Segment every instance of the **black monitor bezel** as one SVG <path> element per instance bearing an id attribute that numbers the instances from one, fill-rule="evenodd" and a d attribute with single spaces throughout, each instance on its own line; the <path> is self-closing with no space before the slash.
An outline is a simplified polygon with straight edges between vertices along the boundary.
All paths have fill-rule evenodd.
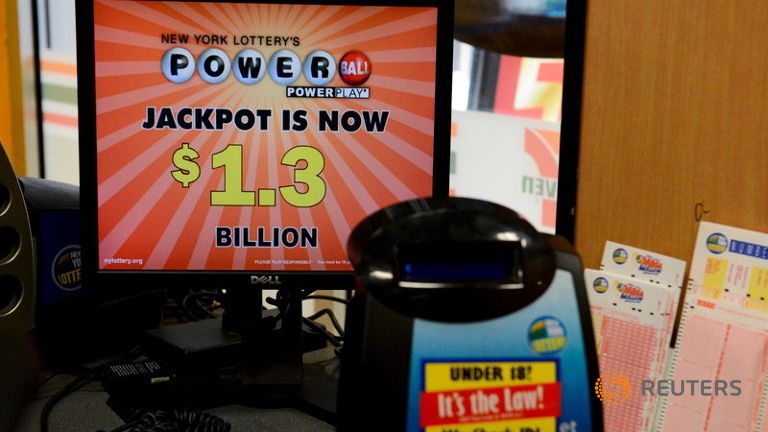
<path id="1" fill-rule="evenodd" d="M 98 225 L 96 153 L 96 128 L 94 12 L 94 0 L 76 0 L 77 38 L 80 174 L 83 263 L 83 283 L 101 290 L 150 290 L 160 288 L 239 288 L 247 286 L 263 289 L 293 288 L 300 289 L 337 289 L 350 290 L 354 288 L 354 273 L 350 271 L 276 271 L 144 270 L 133 271 L 101 270 L 98 265 Z M 312 4 L 331 5 L 418 7 L 436 7 L 438 12 L 436 65 L 433 177 L 433 197 L 448 197 L 450 156 L 450 138 L 454 0 L 168 0 L 163 0 L 220 3 Z M 252 284 L 252 276 L 271 276 L 279 278 L 280 284 L 267 282 Z"/>
<path id="2" fill-rule="evenodd" d="M 564 67 L 562 118 L 560 133 L 560 149 L 558 175 L 558 193 L 556 213 L 556 234 L 564 237 L 575 245 L 576 212 L 580 155 L 581 114 L 582 106 L 584 59 L 587 5 L 587 0 L 568 0 L 566 7 L 565 30 Z"/>

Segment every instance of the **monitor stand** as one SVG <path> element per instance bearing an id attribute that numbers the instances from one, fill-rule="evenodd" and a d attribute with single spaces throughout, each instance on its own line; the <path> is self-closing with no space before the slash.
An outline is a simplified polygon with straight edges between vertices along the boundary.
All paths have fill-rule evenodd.
<path id="1" fill-rule="evenodd" d="M 336 424 L 337 403 L 340 360 L 333 352 L 331 358 L 321 361 L 308 360 L 304 365 L 303 383 L 300 389 L 296 407 L 302 411 L 319 419 L 331 424 Z"/>

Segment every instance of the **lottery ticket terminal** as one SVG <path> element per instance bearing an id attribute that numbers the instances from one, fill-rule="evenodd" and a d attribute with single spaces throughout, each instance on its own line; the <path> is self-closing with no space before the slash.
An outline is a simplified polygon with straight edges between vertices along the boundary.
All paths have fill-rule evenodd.
<path id="1" fill-rule="evenodd" d="M 603 431 L 601 408 L 591 389 L 598 372 L 588 304 L 585 297 L 580 259 L 561 238 L 542 235 L 509 209 L 487 202 L 470 199 L 418 199 L 391 206 L 372 215 L 354 229 L 347 247 L 358 278 L 357 292 L 348 319 L 348 332 L 343 360 L 339 404 L 339 430 L 438 431 L 505 431 L 536 432 Z"/>

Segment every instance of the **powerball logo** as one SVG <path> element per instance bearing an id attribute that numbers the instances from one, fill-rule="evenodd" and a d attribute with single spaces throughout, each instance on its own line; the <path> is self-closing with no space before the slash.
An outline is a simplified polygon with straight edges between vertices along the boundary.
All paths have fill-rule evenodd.
<path id="1" fill-rule="evenodd" d="M 267 75 L 275 83 L 286 87 L 286 97 L 295 98 L 327 98 L 366 99 L 370 98 L 370 89 L 361 86 L 371 77 L 372 63 L 365 53 L 357 50 L 350 51 L 343 55 L 338 62 L 329 52 L 319 49 L 312 51 L 303 60 L 295 53 L 289 49 L 279 49 L 268 58 L 253 48 L 242 49 L 231 60 L 226 52 L 218 48 L 208 48 L 196 59 L 192 53 L 185 48 L 177 46 L 166 51 L 161 61 L 161 67 L 164 77 L 175 84 L 187 83 L 196 73 L 204 81 L 213 85 L 223 83 L 231 74 L 243 85 L 255 85 L 263 81 Z M 337 74 L 342 81 L 350 87 L 324 87 L 333 81 Z M 290 86 L 303 75 L 310 86 Z"/>
<path id="2" fill-rule="evenodd" d="M 639 303 L 643 301 L 644 296 L 644 292 L 641 288 L 629 283 L 625 283 L 617 282 L 616 288 L 621 294 L 621 300 L 631 303 Z"/>
<path id="3" fill-rule="evenodd" d="M 660 260 L 650 255 L 640 255 L 638 254 L 635 258 L 639 266 L 638 270 L 642 273 L 650 275 L 656 275 L 660 274 L 663 269 L 663 264 Z"/>

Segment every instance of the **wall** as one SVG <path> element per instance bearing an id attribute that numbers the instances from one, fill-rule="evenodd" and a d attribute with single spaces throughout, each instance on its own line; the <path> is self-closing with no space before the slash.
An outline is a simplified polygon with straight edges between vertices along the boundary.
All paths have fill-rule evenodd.
<path id="1" fill-rule="evenodd" d="M 695 205 L 703 202 L 704 220 L 768 232 L 768 120 L 768 31 L 768 2 L 760 0 L 703 1 L 676 0 L 588 0 L 580 163 L 576 221 L 576 246 L 588 268 L 598 266 L 604 241 L 611 239 L 690 261 L 696 229 Z"/>
<path id="2" fill-rule="evenodd" d="M 0 5 L 0 140 L 8 151 L 15 171 L 19 175 L 40 176 L 39 143 L 37 123 L 37 104 L 34 50 L 32 26 L 32 10 L 31 3 L 23 0 L 6 1 Z"/>
<path id="3" fill-rule="evenodd" d="M 25 170 L 24 134 L 23 132 L 21 90 L 18 84 L 20 80 L 19 57 L 19 47 L 16 3 L 5 1 L 0 6 L 0 140 L 7 152 L 16 172 L 23 174 Z"/>
<path id="4" fill-rule="evenodd" d="M 41 79 L 43 122 L 44 165 L 46 178 L 72 184 L 79 185 L 77 83 L 75 17 L 75 7 L 74 0 L 65 0 L 49 1 L 37 0 L 39 31 L 39 43 L 41 62 Z"/>

